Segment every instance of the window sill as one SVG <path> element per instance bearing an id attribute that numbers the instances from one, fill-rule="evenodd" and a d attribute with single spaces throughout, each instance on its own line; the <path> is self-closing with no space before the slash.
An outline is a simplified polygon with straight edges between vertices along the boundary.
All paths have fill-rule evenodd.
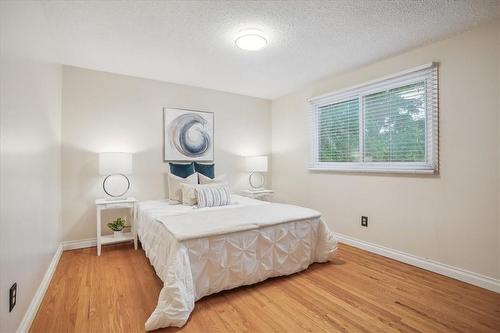
<path id="1" fill-rule="evenodd" d="M 311 171 L 329 172 L 352 173 L 372 173 L 395 174 L 415 174 L 434 175 L 438 173 L 437 170 L 431 169 L 406 169 L 396 168 L 392 169 L 386 168 L 348 168 L 316 167 L 309 167 L 308 170 Z"/>

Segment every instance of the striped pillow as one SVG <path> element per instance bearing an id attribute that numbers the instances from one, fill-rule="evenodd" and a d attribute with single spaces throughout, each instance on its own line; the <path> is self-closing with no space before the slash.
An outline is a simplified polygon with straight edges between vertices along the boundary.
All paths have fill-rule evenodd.
<path id="1" fill-rule="evenodd" d="M 196 188 L 196 195 L 198 204 L 198 208 L 209 207 L 222 206 L 231 204 L 231 196 L 230 189 L 227 183 L 215 183 L 217 184 L 198 185 Z"/>

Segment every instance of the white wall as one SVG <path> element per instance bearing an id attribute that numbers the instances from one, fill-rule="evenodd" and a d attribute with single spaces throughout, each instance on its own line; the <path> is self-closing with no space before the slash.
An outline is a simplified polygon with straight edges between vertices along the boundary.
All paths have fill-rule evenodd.
<path id="1" fill-rule="evenodd" d="M 271 149 L 271 124 L 270 101 L 261 99 L 204 89 L 65 66 L 63 70 L 62 162 L 63 208 L 64 240 L 75 240 L 96 237 L 94 199 L 105 196 L 101 188 L 102 180 L 97 169 L 98 151 L 127 151 L 133 153 L 133 171 L 130 194 L 142 200 L 164 198 L 168 195 L 165 176 L 168 170 L 168 164 L 163 162 L 163 107 L 181 107 L 215 112 L 215 159 L 217 175 L 226 175 L 235 191 L 247 186 L 247 175 L 241 168 L 242 155 L 269 154 Z"/>
<path id="2" fill-rule="evenodd" d="M 0 2 L 0 142 L 1 146 L 0 163 L 0 332 L 12 332 L 16 330 L 37 289 L 61 239 L 60 208 L 60 164 L 61 66 L 52 63 L 53 58 L 45 20 L 40 4 L 36 2 Z M 13 282 L 17 282 L 18 288 L 17 304 L 13 312 L 8 313 L 8 290 Z"/>
<path id="3" fill-rule="evenodd" d="M 277 200 L 313 207 L 322 212 L 324 218 L 334 231 L 366 241 L 416 255 L 492 277 L 500 277 L 499 192 L 499 121 L 500 101 L 499 96 L 500 26 L 498 22 L 479 27 L 471 31 L 367 66 L 351 72 L 314 83 L 299 91 L 273 101 L 272 116 L 273 185 Z M 307 170 L 309 154 L 309 111 L 308 98 L 358 84 L 406 69 L 427 63 L 433 61 L 440 61 L 440 176 L 417 176 L 337 173 L 333 172 L 311 172 Z M 369 228 L 361 228 L 360 215 L 369 215 Z"/>

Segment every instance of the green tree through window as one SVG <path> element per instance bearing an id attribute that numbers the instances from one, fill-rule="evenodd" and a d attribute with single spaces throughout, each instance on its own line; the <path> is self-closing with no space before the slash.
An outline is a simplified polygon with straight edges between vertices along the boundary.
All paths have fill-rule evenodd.
<path id="1" fill-rule="evenodd" d="M 319 133 L 319 162 L 425 162 L 425 145 L 426 115 L 425 106 L 426 96 L 425 81 L 409 85 L 367 95 L 362 97 L 364 110 L 361 110 L 364 115 L 364 146 L 360 153 L 360 103 L 360 98 L 356 98 L 319 107 L 318 129 Z"/>
<path id="2" fill-rule="evenodd" d="M 426 126 L 425 97 L 425 82 L 413 84 L 369 95 L 364 97 L 365 115 L 365 162 L 425 162 L 425 130 Z"/>
<path id="3" fill-rule="evenodd" d="M 321 107 L 319 112 L 319 155 L 320 162 L 350 162 L 359 161 L 359 103 L 358 98 Z"/>

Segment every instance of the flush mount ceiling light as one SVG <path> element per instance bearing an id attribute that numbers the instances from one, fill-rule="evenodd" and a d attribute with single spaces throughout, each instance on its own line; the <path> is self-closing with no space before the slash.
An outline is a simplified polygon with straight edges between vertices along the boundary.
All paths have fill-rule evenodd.
<path id="1" fill-rule="evenodd" d="M 255 51 L 262 49 L 267 46 L 268 41 L 265 35 L 260 30 L 254 29 L 246 29 L 248 30 L 241 31 L 238 35 L 235 40 L 235 44 L 240 48 L 244 50 Z"/>

